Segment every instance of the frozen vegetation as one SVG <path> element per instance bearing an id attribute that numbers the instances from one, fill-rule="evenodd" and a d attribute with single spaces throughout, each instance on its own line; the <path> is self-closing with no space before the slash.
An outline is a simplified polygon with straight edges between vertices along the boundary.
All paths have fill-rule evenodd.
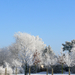
<path id="1" fill-rule="evenodd" d="M 75 40 L 70 41 L 72 42 L 66 42 L 65 44 L 61 44 L 64 46 L 61 48 L 61 55 L 57 55 L 55 54 L 49 44 L 49 46 L 46 46 L 41 38 L 38 37 L 40 36 L 35 36 L 25 33 L 17 32 L 19 33 L 14 34 L 15 40 L 16 41 L 9 46 L 4 48 L 0 48 L 0 73 L 5 73 L 5 70 L 7 70 L 7 73 L 12 74 L 21 74 L 19 75 L 23 74 L 27 75 L 28 74 L 45 74 L 49 75 L 52 74 L 58 75 L 56 74 L 67 74 L 65 75 L 70 74 L 68 75 L 73 74 L 75 73 Z"/>

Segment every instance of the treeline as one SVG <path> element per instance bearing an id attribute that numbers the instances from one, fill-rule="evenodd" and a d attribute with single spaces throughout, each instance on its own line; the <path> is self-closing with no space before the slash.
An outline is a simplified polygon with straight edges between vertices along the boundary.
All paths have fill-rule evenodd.
<path id="1" fill-rule="evenodd" d="M 49 72 L 53 72 L 50 70 L 54 70 L 55 74 L 56 73 L 62 72 L 63 73 L 71 69 L 72 71 L 70 72 L 74 73 L 75 71 L 73 68 L 75 64 L 75 40 L 70 41 L 72 42 L 67 42 L 64 44 L 62 44 L 63 47 L 62 48 L 61 55 L 56 55 L 51 48 L 49 44 L 49 46 L 46 46 L 41 38 L 38 37 L 40 36 L 35 36 L 25 33 L 17 32 L 19 33 L 17 33 L 14 35 L 15 41 L 13 44 L 7 47 L 3 48 L 0 49 L 0 66 L 2 66 L 4 68 L 9 66 L 12 70 L 12 72 L 13 74 L 16 67 L 18 68 L 18 73 L 24 73 L 26 74 L 29 70 L 29 68 L 31 68 L 31 72 L 36 73 L 36 72 L 45 71 L 47 70 Z"/>

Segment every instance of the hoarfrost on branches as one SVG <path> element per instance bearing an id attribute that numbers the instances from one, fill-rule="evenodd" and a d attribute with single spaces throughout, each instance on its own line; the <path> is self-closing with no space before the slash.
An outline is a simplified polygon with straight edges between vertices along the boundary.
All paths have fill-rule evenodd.
<path id="1" fill-rule="evenodd" d="M 63 51 L 62 47 L 60 52 L 61 54 L 62 55 L 58 56 L 58 63 L 62 64 L 62 65 L 66 64 L 66 63 L 65 59 L 66 61 L 65 54 L 64 55 Z"/>
<path id="2" fill-rule="evenodd" d="M 75 64 L 73 63 L 74 59 L 73 61 L 73 56 L 67 52 L 65 55 L 65 59 L 66 63 L 68 66 L 69 67 L 74 66 Z"/>
<path id="3" fill-rule="evenodd" d="M 12 62 L 12 57 L 10 51 L 9 52 L 8 47 L 4 48 L 3 47 L 0 51 L 0 65 L 4 65 L 4 62 L 7 62 L 11 64 Z"/>
<path id="4" fill-rule="evenodd" d="M 5 62 L 6 67 L 5 68 L 2 67 L 4 66 L 0 66 L 0 73 L 3 73 L 1 74 L 5 73 L 5 69 L 6 68 L 7 68 L 7 72 L 8 74 L 12 74 L 13 72 L 12 68 L 9 66 L 9 63 Z"/>
<path id="5" fill-rule="evenodd" d="M 14 36 L 16 39 L 16 43 L 18 43 L 22 44 L 25 48 L 30 50 L 31 51 L 35 52 L 36 48 L 39 52 L 40 51 L 46 46 L 42 40 L 42 39 L 38 37 L 40 36 L 36 36 L 36 37 L 26 33 L 24 33 L 19 32 L 14 35 Z"/>
<path id="6" fill-rule="evenodd" d="M 46 47 L 43 51 L 42 56 L 42 63 L 46 66 L 50 65 L 51 66 L 55 64 L 56 64 L 57 60 L 56 56 L 55 55 L 50 46 Z"/>

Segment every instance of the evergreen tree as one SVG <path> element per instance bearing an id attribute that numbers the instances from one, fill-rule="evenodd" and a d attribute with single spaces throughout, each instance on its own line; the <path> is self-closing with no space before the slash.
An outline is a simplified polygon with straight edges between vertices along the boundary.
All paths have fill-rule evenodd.
<path id="1" fill-rule="evenodd" d="M 67 51 L 71 52 L 71 48 L 72 50 L 74 43 L 75 45 L 75 40 L 73 40 L 70 42 L 66 41 L 65 44 L 61 44 L 63 45 L 63 51 Z"/>

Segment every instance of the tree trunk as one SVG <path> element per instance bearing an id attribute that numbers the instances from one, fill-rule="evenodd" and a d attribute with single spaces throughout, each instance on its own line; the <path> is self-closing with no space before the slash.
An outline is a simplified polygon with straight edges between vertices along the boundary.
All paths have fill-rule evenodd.
<path id="1" fill-rule="evenodd" d="M 27 62 L 25 65 L 25 75 L 27 75 Z"/>
<path id="2" fill-rule="evenodd" d="M 70 66 L 69 68 L 69 75 L 70 75 Z"/>
<path id="3" fill-rule="evenodd" d="M 35 73 L 37 73 L 37 65 L 35 63 Z"/>
<path id="4" fill-rule="evenodd" d="M 5 75 L 7 75 L 7 68 L 5 68 Z"/>
<path id="5" fill-rule="evenodd" d="M 47 67 L 47 75 L 48 75 L 48 65 Z"/>
<path id="6" fill-rule="evenodd" d="M 63 63 L 62 65 L 62 75 L 63 73 Z"/>
<path id="7" fill-rule="evenodd" d="M 53 75 L 53 67 L 52 69 L 52 75 Z"/>
<path id="8" fill-rule="evenodd" d="M 29 75 L 30 75 L 31 71 L 31 68 L 29 68 Z"/>
<path id="9" fill-rule="evenodd" d="M 16 66 L 15 75 L 17 75 L 17 68 Z"/>

